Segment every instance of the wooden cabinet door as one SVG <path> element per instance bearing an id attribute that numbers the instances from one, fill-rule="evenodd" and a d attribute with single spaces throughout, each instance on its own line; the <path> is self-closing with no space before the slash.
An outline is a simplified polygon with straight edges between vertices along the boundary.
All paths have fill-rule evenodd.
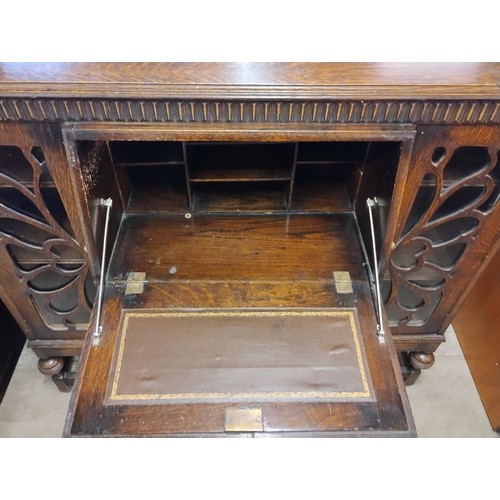
<path id="1" fill-rule="evenodd" d="M 499 189 L 500 185 L 500 126 L 422 126 L 418 129 L 404 190 L 393 248 L 388 265 L 390 278 L 386 281 L 386 306 L 391 327 L 397 347 L 401 350 L 427 350 L 433 343 L 436 348 L 440 340 L 432 340 L 443 334 L 460 302 L 466 288 L 475 277 L 482 263 L 500 235 Z"/>
<path id="2" fill-rule="evenodd" d="M 78 205 L 76 200 L 60 131 L 58 125 L 1 123 L 0 128 L 0 296 L 30 340 L 30 345 L 40 357 L 61 356 L 74 356 L 80 353 L 84 336 L 87 329 L 95 288 L 90 276 Z"/>

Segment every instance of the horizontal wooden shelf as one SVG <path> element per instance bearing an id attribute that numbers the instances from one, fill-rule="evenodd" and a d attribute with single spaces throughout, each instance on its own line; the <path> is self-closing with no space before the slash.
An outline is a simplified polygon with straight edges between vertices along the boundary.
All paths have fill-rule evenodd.
<path id="1" fill-rule="evenodd" d="M 192 172 L 190 178 L 190 182 L 255 182 L 278 181 L 291 181 L 291 171 L 286 169 L 251 168 L 220 168 L 206 168 L 208 169 L 198 168 Z"/>

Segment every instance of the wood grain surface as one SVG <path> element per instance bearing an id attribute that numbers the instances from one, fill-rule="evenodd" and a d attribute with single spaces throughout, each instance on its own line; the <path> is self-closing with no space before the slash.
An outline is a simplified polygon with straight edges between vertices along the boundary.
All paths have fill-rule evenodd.
<path id="1" fill-rule="evenodd" d="M 457 97 L 500 96 L 500 63 L 346 63 L 192 63 L 4 63 L 0 64 L 0 95 L 60 96 L 65 95 L 119 95 L 126 97 L 153 92 L 155 96 L 165 96 L 171 93 L 184 97 L 189 93 L 210 96 L 222 87 L 233 88 L 232 98 L 243 95 L 268 95 L 271 88 L 291 92 L 294 96 L 313 95 L 321 90 L 321 97 L 333 96 L 369 98 L 426 96 L 430 98 Z"/>

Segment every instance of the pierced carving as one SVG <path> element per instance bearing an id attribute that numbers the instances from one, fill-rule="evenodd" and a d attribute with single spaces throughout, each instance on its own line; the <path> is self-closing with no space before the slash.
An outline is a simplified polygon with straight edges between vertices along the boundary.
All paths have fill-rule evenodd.
<path id="1" fill-rule="evenodd" d="M 386 283 L 386 306 L 391 326 L 420 326 L 426 323 L 443 297 L 444 290 L 467 247 L 480 231 L 485 219 L 499 200 L 499 188 L 500 152 L 495 148 L 472 146 L 462 146 L 450 151 L 439 146 L 429 155 L 428 168 L 416 195 L 402 235 L 389 260 L 390 284 Z"/>
<path id="2" fill-rule="evenodd" d="M 75 239 L 63 205 L 49 171 L 42 149 L 36 145 L 31 150 L 8 146 L 0 146 L 0 245 L 13 262 L 20 286 L 28 297 L 44 323 L 50 330 L 66 330 L 85 329 L 89 320 L 94 291 L 83 249 Z"/>

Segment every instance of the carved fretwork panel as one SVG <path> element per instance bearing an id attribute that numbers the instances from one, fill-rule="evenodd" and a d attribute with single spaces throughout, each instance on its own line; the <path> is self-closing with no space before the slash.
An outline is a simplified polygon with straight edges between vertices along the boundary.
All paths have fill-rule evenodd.
<path id="1" fill-rule="evenodd" d="M 466 127 L 422 127 L 419 131 L 407 180 L 403 205 L 405 212 L 400 214 L 400 235 L 393 248 L 388 265 L 388 276 L 384 284 L 386 310 L 393 333 L 441 333 L 448 325 L 450 320 L 449 313 L 460 298 L 469 281 L 474 278 L 489 248 L 499 235 L 500 163 L 500 130 L 490 127 L 481 127 L 474 129 Z"/>
<path id="2" fill-rule="evenodd" d="M 85 251 L 77 240 L 59 192 L 50 171 L 44 149 L 38 145 L 28 146 L 0 145 L 0 256 L 3 294 L 15 301 L 20 298 L 25 298 L 14 305 L 22 316 L 26 333 L 33 338 L 49 338 L 56 332 L 66 332 L 70 339 L 77 332 L 86 331 L 96 287 L 89 277 L 88 263 Z"/>

